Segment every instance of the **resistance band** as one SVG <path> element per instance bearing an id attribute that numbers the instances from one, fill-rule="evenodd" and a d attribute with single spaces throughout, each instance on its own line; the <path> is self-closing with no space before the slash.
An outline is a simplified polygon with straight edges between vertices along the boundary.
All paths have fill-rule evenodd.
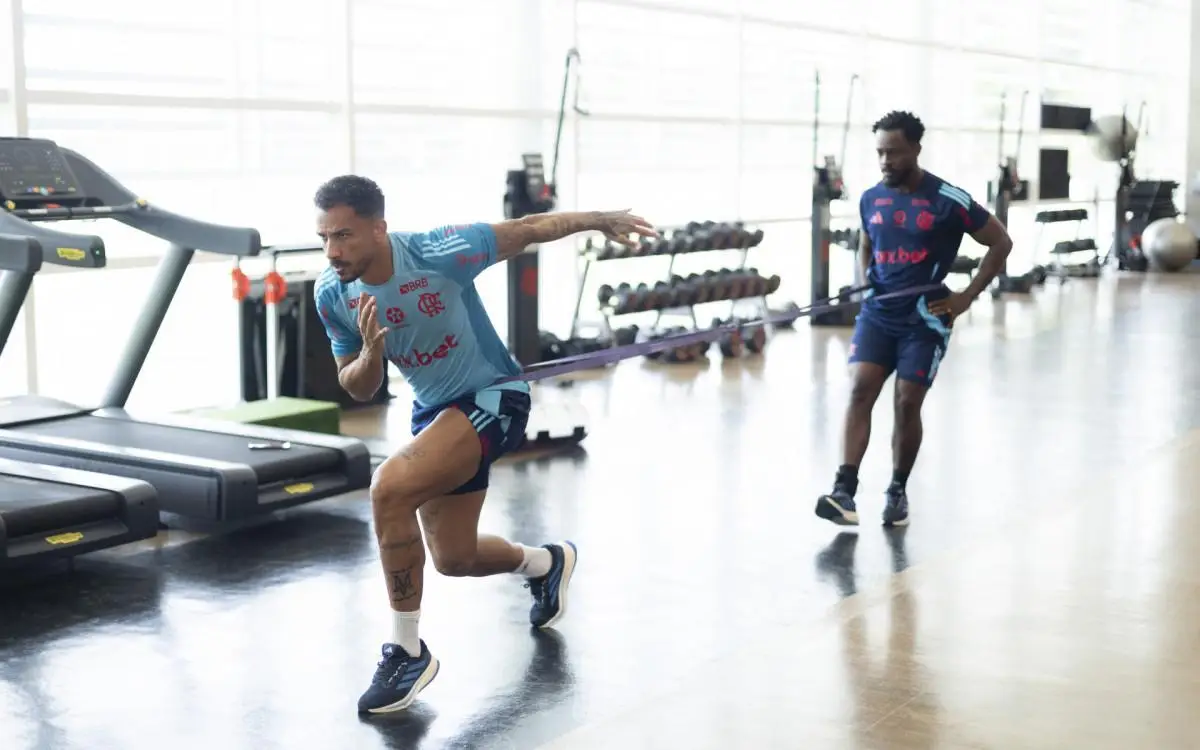
<path id="1" fill-rule="evenodd" d="M 778 315 L 744 323 L 727 325 L 691 332 L 668 335 L 658 339 L 609 348 L 603 350 L 560 358 L 530 365 L 521 375 L 507 378 L 500 382 L 526 381 L 531 382 L 586 369 L 592 369 L 626 359 L 694 344 L 715 341 L 728 333 L 757 326 L 776 325 L 793 321 L 835 308 L 838 304 L 833 301 L 844 299 L 850 295 L 869 290 L 870 286 L 865 285 L 849 289 L 834 297 Z M 872 296 L 876 300 L 917 295 L 942 289 L 941 284 L 933 284 Z"/>

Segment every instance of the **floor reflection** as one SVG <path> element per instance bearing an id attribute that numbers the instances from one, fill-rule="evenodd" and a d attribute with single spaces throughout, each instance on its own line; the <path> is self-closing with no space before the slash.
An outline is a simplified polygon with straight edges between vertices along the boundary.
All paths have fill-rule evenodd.
<path id="1" fill-rule="evenodd" d="M 963 323 L 927 410 L 921 461 L 910 482 L 913 527 L 886 531 L 876 523 L 890 472 L 888 398 L 875 413 L 874 443 L 860 474 L 860 529 L 849 532 L 815 521 L 811 507 L 839 464 L 838 428 L 848 388 L 843 365 L 847 332 L 800 330 L 775 336 L 762 360 L 714 361 L 692 371 L 637 361 L 540 393 L 546 400 L 567 399 L 586 411 L 590 433 L 582 451 L 507 462 L 497 470 L 481 526 L 529 544 L 569 536 L 582 551 L 570 614 L 556 633 L 530 633 L 528 594 L 515 579 L 454 580 L 427 573 L 421 630 L 444 664 L 437 680 L 409 714 L 362 721 L 353 711 L 389 627 L 366 497 L 359 494 L 300 508 L 260 525 L 210 537 L 171 530 L 156 541 L 82 559 L 74 567 L 0 581 L 0 748 L 19 750 L 172 747 L 228 750 L 309 747 L 398 748 L 855 748 L 1030 747 L 1031 730 L 998 724 L 1003 717 L 1033 715 L 1048 747 L 1073 746 L 1053 730 L 1055 718 L 1092 740 L 1082 721 L 1048 713 L 1065 700 L 1082 716 L 1083 695 L 1108 678 L 1140 680 L 1156 704 L 1099 700 L 1102 715 L 1132 720 L 1123 748 L 1185 734 L 1188 668 L 1194 666 L 1195 560 L 1184 550 L 1199 516 L 1179 503 L 1195 476 L 1185 465 L 1171 481 L 1142 476 L 1118 495 L 1108 478 L 1118 466 L 1141 472 L 1149 450 L 1200 424 L 1200 361 L 1188 353 L 1200 340 L 1200 298 L 1184 279 L 1069 284 L 1024 301 L 981 302 Z M 398 408 L 359 418 L 384 441 L 406 440 L 407 416 Z M 1147 663 L 1170 665 L 1172 700 Z"/>

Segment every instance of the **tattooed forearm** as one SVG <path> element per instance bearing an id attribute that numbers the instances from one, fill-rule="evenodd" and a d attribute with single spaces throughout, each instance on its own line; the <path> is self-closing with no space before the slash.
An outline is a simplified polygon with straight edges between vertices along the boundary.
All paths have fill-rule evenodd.
<path id="1" fill-rule="evenodd" d="M 389 571 L 389 586 L 391 594 L 391 602 L 396 603 L 408 601 L 419 595 L 419 590 L 413 579 L 413 568 L 409 567 L 399 570 Z"/>
<path id="2" fill-rule="evenodd" d="M 560 213 L 538 214 L 494 225 L 497 241 L 497 260 L 508 259 L 522 252 L 530 245 L 548 243 L 585 231 L 598 231 L 603 229 L 600 212 L 564 212 Z"/>
<path id="3" fill-rule="evenodd" d="M 531 239 L 530 244 L 551 242 L 581 232 L 600 229 L 599 217 L 597 212 L 571 212 L 564 213 L 533 215 L 523 220 L 529 228 Z"/>

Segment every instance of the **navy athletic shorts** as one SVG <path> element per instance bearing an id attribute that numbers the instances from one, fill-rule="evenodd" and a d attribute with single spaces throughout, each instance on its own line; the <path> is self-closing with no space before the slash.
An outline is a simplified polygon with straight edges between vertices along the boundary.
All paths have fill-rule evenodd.
<path id="1" fill-rule="evenodd" d="M 927 388 L 931 387 L 948 347 L 950 336 L 949 329 L 938 330 L 920 325 L 904 328 L 895 328 L 881 324 L 868 317 L 860 315 L 856 323 L 850 347 L 849 361 L 873 363 L 896 373 L 897 378 L 923 385 Z"/>
<path id="2" fill-rule="evenodd" d="M 497 385 L 440 405 L 430 406 L 413 405 L 411 428 L 415 437 L 446 409 L 457 409 L 467 416 L 474 426 L 479 437 L 482 456 L 477 474 L 449 494 L 464 494 L 488 488 L 491 465 L 502 456 L 519 447 L 524 440 L 531 407 L 531 398 L 528 392 Z"/>

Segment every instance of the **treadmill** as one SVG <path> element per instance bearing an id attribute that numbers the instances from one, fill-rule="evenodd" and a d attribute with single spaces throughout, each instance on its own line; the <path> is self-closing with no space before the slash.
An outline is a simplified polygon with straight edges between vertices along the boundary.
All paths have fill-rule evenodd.
<path id="1" fill-rule="evenodd" d="M 25 397 L 0 405 L 0 457 L 142 479 L 156 487 L 161 511 L 197 521 L 218 523 L 241 521 L 369 486 L 371 477 L 370 453 L 362 441 L 346 437 L 174 415 L 153 416 L 131 412 L 124 407 L 187 268 L 197 250 L 237 257 L 257 256 L 263 247 L 257 230 L 206 223 L 163 210 L 137 196 L 87 158 L 50 140 L 6 137 L 0 140 L 0 232 L 36 239 L 60 256 L 75 257 L 91 251 L 93 238 L 59 232 L 47 226 L 48 221 L 112 219 L 169 243 L 117 368 L 97 408 L 88 408 L 44 397 Z M 237 332 L 230 330 L 231 347 Z"/>
<path id="2" fill-rule="evenodd" d="M 159 526 L 157 491 L 146 482 L 120 477 L 0 458 L 0 571 L 47 561 L 61 559 L 156 536 Z M 33 279 L 43 264 L 43 245 L 29 238 L 0 235 L 0 354 L 8 340 Z M 77 264 L 100 268 L 105 262 L 102 244 L 96 247 L 97 252 L 80 255 Z M 52 263 L 59 256 L 50 253 Z"/>

